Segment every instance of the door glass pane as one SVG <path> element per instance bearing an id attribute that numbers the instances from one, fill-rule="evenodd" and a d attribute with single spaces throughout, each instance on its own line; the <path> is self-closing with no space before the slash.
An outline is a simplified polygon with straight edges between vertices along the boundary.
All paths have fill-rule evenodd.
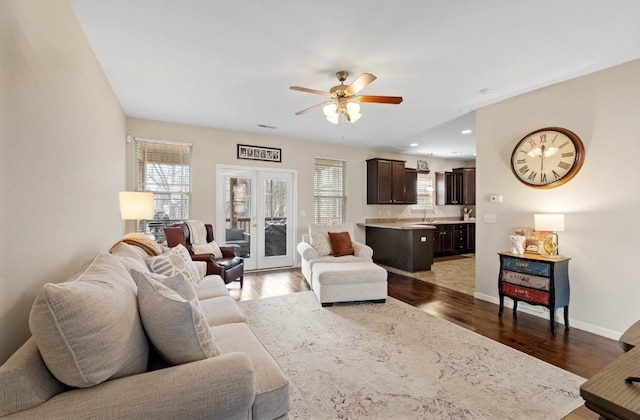
<path id="1" fill-rule="evenodd" d="M 286 180 L 270 179 L 264 180 L 264 198 L 265 234 L 264 238 L 265 244 L 265 256 L 282 256 L 287 254 L 287 190 L 288 186 Z"/>
<path id="2" fill-rule="evenodd" d="M 251 214 L 251 179 L 228 177 L 225 184 L 225 241 L 227 245 L 234 244 L 239 246 L 238 254 L 242 257 L 246 258 L 250 258 L 250 242 L 251 238 L 249 234 L 250 230 Z"/>

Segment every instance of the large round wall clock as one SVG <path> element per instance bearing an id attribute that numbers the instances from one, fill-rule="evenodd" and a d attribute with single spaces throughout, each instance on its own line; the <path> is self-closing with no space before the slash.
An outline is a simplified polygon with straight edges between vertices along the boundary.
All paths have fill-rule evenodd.
<path id="1" fill-rule="evenodd" d="M 511 167 L 514 174 L 519 181 L 528 186 L 542 189 L 558 187 L 573 178 L 581 168 L 585 157 L 584 145 L 578 136 L 570 130 L 558 127 L 547 127 L 532 132 L 523 137 L 514 148 L 511 158 Z"/>

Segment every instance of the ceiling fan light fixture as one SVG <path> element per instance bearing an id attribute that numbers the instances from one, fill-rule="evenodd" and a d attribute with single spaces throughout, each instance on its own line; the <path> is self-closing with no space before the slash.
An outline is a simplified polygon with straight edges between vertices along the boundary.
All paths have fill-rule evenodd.
<path id="1" fill-rule="evenodd" d="M 389 104 L 398 104 L 402 102 L 402 97 L 371 95 L 357 95 L 358 92 L 367 86 L 377 78 L 371 73 L 362 73 L 354 82 L 349 85 L 345 85 L 344 83 L 349 74 L 345 71 L 339 71 L 336 74 L 340 84 L 331 88 L 328 92 L 296 86 L 290 86 L 290 89 L 324 96 L 332 98 L 326 102 L 318 104 L 298 112 L 295 115 L 301 115 L 313 109 L 322 108 L 327 120 L 334 124 L 338 124 L 340 121 L 353 123 L 361 118 L 360 107 L 359 102 L 367 102 Z"/>
<path id="2" fill-rule="evenodd" d="M 338 107 L 336 103 L 327 103 L 323 108 L 323 112 L 328 119 L 334 115 L 338 116 L 337 115 L 337 109 Z"/>
<path id="3" fill-rule="evenodd" d="M 357 102 L 351 101 L 350 100 L 347 104 L 347 112 L 352 116 L 355 114 L 359 114 L 360 110 L 360 106 Z"/>
<path id="4" fill-rule="evenodd" d="M 334 113 L 334 114 L 327 116 L 327 120 L 333 124 L 338 124 L 339 120 L 339 115 L 338 113 Z"/>

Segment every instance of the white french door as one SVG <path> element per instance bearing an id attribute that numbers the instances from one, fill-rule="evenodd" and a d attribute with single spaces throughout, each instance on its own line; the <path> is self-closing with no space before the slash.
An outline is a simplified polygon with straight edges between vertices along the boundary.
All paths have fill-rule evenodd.
<path id="1" fill-rule="evenodd" d="M 296 229 L 294 217 L 295 195 L 295 171 L 287 170 L 269 170 L 260 168 L 217 165 L 216 229 L 216 238 L 224 238 L 224 243 L 238 245 L 245 264 L 245 270 L 251 270 L 294 266 L 294 233 Z"/>

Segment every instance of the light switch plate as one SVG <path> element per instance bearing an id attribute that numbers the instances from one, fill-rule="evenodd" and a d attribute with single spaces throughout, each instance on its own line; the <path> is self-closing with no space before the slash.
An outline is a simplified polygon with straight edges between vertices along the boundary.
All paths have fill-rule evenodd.
<path id="1" fill-rule="evenodd" d="M 496 223 L 497 221 L 497 214 L 485 213 L 483 217 L 484 222 L 487 223 Z"/>

